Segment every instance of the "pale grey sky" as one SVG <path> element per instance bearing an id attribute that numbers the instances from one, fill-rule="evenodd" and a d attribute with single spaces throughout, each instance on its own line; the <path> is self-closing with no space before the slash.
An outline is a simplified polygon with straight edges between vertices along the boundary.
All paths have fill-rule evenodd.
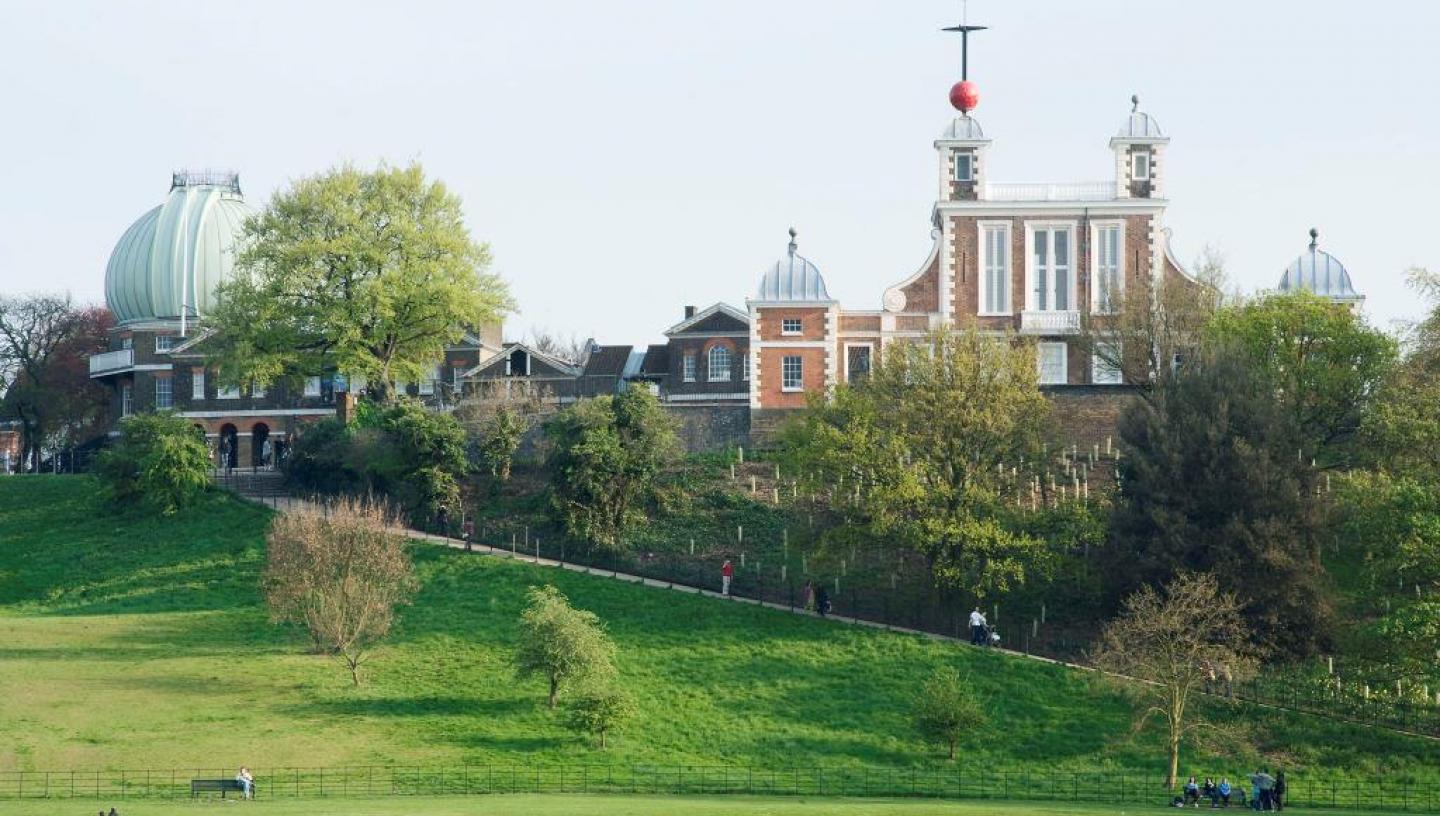
<path id="1" fill-rule="evenodd" d="M 953 115 L 945 97 L 958 72 L 958 44 L 936 30 L 958 18 L 959 0 L 727 0 L 723 2 L 415 2 L 77 2 L 0 0 L 0 291 L 67 288 L 83 299 L 102 301 L 104 263 L 124 228 L 165 196 L 172 168 L 234 168 L 256 207 L 287 181 L 341 162 L 419 161 L 461 195 L 473 234 L 490 244 L 521 305 L 506 334 L 538 326 L 612 342 L 655 342 L 687 304 L 743 303 L 766 265 L 783 253 L 789 225 L 845 306 L 877 309 L 884 287 L 911 274 L 925 258 L 936 182 L 932 141 Z M 1123 122 L 1133 92 L 1171 137 L 1167 182 L 1177 254 L 1188 262 L 1208 243 L 1224 252 L 1232 278 L 1246 288 L 1271 287 L 1317 225 L 1323 246 L 1347 264 L 1376 324 L 1417 316 L 1420 307 L 1402 283 L 1408 265 L 1440 266 L 1433 199 L 1440 179 L 1440 85 L 1433 51 L 1440 4 L 1428 0 L 1356 2 L 970 0 L 970 20 L 993 28 L 974 36 L 970 69 L 983 97 L 976 114 L 993 140 L 989 178 L 1000 181 L 1105 180 L 1113 170 L 1106 140 Z"/>

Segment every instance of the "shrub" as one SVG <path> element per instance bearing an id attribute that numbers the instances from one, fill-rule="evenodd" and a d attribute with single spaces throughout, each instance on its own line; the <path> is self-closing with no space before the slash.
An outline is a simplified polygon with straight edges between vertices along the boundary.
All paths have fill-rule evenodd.
<path id="1" fill-rule="evenodd" d="M 619 728 L 635 714 L 635 705 L 631 696 L 625 690 L 613 685 L 608 685 L 584 691 L 570 703 L 568 725 L 578 732 L 597 735 L 601 750 L 606 747 L 608 733 Z"/>
<path id="2" fill-rule="evenodd" d="M 97 473 L 103 482 L 108 497 L 117 507 L 142 506 L 164 515 L 172 514 L 194 502 L 209 486 L 210 455 L 203 439 L 190 424 L 176 415 L 167 412 L 140 414 L 125 418 L 121 424 L 121 434 L 117 443 L 100 457 Z"/>
<path id="3" fill-rule="evenodd" d="M 954 760 L 957 741 L 969 732 L 979 727 L 985 720 L 983 709 L 971 690 L 964 684 L 955 668 L 942 667 L 937 669 L 925 683 L 914 703 L 914 716 L 917 729 L 927 740 L 947 745 L 949 758 Z"/>

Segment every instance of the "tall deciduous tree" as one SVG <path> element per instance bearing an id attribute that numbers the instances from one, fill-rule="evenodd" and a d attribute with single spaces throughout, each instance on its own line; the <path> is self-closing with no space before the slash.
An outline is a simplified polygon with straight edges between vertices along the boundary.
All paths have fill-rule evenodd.
<path id="1" fill-rule="evenodd" d="M 1392 370 L 1361 421 L 1361 440 L 1377 465 L 1391 472 L 1409 474 L 1422 479 L 1440 480 L 1440 411 L 1435 410 L 1440 404 L 1440 274 L 1417 268 L 1410 271 L 1410 287 L 1431 306 L 1427 315 L 1409 328 L 1405 359 Z"/>
<path id="2" fill-rule="evenodd" d="M 539 675 L 548 683 L 548 706 L 554 709 L 562 691 L 574 689 L 589 690 L 603 688 L 613 679 L 615 647 L 594 613 L 573 608 L 566 597 L 552 585 L 533 587 L 527 592 L 528 604 L 521 616 L 519 644 L 514 659 L 518 676 L 524 678 Z"/>
<path id="3" fill-rule="evenodd" d="M 1297 455 L 1303 439 L 1294 415 L 1276 402 L 1271 381 L 1240 352 L 1217 349 L 1185 364 L 1180 374 L 1157 385 L 1150 401 L 1133 403 L 1120 422 L 1120 436 L 1125 454 L 1120 465 L 1120 488 L 1111 521 L 1112 547 L 1107 548 L 1109 583 L 1119 595 L 1142 584 L 1164 582 L 1178 570 L 1213 572 L 1225 587 L 1239 595 L 1260 638 L 1287 651 L 1304 655 L 1326 639 L 1329 613 L 1319 560 L 1323 513 L 1315 494 L 1315 470 Z"/>
<path id="4" fill-rule="evenodd" d="M 1168 760 L 1166 783 L 1172 790 L 1176 783 L 1180 753 L 1187 741 L 1220 736 L 1215 741 L 1231 752 L 1240 736 L 1205 718 L 1192 704 L 1209 681 L 1244 680 L 1253 674 L 1257 663 L 1239 600 L 1221 590 L 1213 575 L 1180 573 L 1160 591 L 1146 585 L 1125 600 L 1122 614 L 1105 626 L 1091 657 L 1095 665 L 1137 701 L 1137 727 L 1157 718 L 1165 729 Z"/>
<path id="5" fill-rule="evenodd" d="M 1306 291 L 1267 296 L 1218 313 L 1211 330 L 1215 337 L 1244 353 L 1250 365 L 1259 369 L 1270 380 L 1274 397 L 1293 418 L 1302 435 L 1302 443 L 1307 453 L 1325 466 L 1350 461 L 1354 452 L 1346 449 L 1397 359 L 1397 345 L 1391 337 L 1367 325 L 1357 312 Z"/>
<path id="6" fill-rule="evenodd" d="M 377 505 L 346 499 L 323 513 L 316 510 L 299 510 L 276 516 L 267 535 L 267 562 L 262 581 L 272 620 L 302 623 L 318 646 L 336 655 L 346 667 L 355 686 L 360 684 L 360 669 L 374 645 L 392 629 L 398 606 L 409 603 L 419 584 L 393 517 Z"/>
<path id="7" fill-rule="evenodd" d="M 104 388 L 89 380 L 87 357 L 106 348 L 108 330 L 114 325 L 108 309 L 76 307 L 68 294 L 0 297 L 0 411 L 20 420 L 23 432 L 23 457 L 30 460 L 32 468 L 38 468 L 43 449 L 48 445 L 61 446 L 82 443 L 97 434 L 107 415 L 108 399 Z"/>
<path id="8" fill-rule="evenodd" d="M 401 169 L 382 167 L 370 173 L 346 166 L 299 182 L 276 194 L 263 212 L 246 223 L 233 279 L 220 285 L 218 306 L 209 320 L 218 331 L 208 344 L 221 380 L 228 383 L 267 382 L 317 375 L 331 368 L 367 378 L 374 391 L 386 399 L 395 380 L 416 381 L 428 376 L 448 344 L 458 341 L 467 329 L 498 321 L 513 305 L 504 282 L 489 272 L 490 250 L 472 239 L 463 221 L 460 201 L 439 182 L 427 180 L 418 164 Z"/>
<path id="9" fill-rule="evenodd" d="M 547 423 L 546 431 L 551 447 L 547 462 L 551 473 L 553 502 L 569 531 L 602 549 L 621 549 L 625 532 L 644 519 L 644 502 L 653 499 L 660 473 L 680 452 L 673 421 L 647 389 L 632 388 L 618 395 L 580 400 Z"/>
<path id="10" fill-rule="evenodd" d="M 1045 562 L 1045 544 L 1008 522 L 1003 500 L 1010 468 L 1037 458 L 1050 405 L 1038 388 L 1034 347 L 970 330 L 934 333 L 923 343 L 889 345 L 869 377 L 819 398 L 784 433 L 793 469 L 836 493 L 835 505 L 871 537 L 907 547 L 928 557 L 939 581 L 981 596 L 1003 592 L 1025 581 L 1027 572 Z"/>

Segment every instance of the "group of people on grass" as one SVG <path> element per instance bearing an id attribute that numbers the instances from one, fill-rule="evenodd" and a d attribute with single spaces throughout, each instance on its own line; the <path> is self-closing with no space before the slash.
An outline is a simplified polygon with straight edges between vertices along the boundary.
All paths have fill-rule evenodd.
<path id="1" fill-rule="evenodd" d="M 1209 800 L 1211 808 L 1230 807 L 1233 797 L 1239 806 L 1261 811 L 1283 811 L 1286 789 L 1285 773 L 1281 771 L 1273 776 L 1261 768 L 1248 777 L 1251 784 L 1248 800 L 1243 786 L 1233 787 L 1227 777 L 1222 777 L 1218 784 L 1210 777 L 1206 777 L 1201 785 L 1195 776 L 1190 776 L 1183 788 L 1182 797 L 1176 797 L 1175 806 L 1180 807 L 1192 805 L 1198 808 L 1202 799 Z"/>

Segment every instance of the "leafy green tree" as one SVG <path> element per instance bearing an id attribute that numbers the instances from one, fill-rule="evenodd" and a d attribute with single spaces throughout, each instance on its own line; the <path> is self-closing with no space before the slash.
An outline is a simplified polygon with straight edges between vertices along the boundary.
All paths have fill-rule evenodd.
<path id="1" fill-rule="evenodd" d="M 661 472 L 678 457 L 679 445 L 673 422 L 655 397 L 645 389 L 633 388 L 618 395 L 583 399 L 560 413 L 545 426 L 550 446 L 548 465 L 552 480 L 552 499 L 569 532 L 602 549 L 621 549 L 625 532 L 644 519 L 644 503 L 654 499 Z"/>
<path id="2" fill-rule="evenodd" d="M 1362 420 L 1362 437 L 1365 449 L 1371 452 L 1375 463 L 1391 472 L 1412 474 L 1421 478 L 1440 479 L 1440 412 L 1434 408 L 1440 404 L 1440 275 L 1417 268 L 1410 271 L 1410 285 L 1431 307 L 1427 315 L 1410 328 L 1405 357 L 1401 364 L 1393 368 Z"/>
<path id="3" fill-rule="evenodd" d="M 1180 570 L 1214 573 L 1224 589 L 1240 596 L 1255 631 L 1267 643 L 1296 654 L 1308 654 L 1328 637 L 1329 610 L 1319 559 L 1323 515 L 1315 494 L 1315 470 L 1295 455 L 1303 437 L 1294 413 L 1275 400 L 1271 380 L 1253 366 L 1245 353 L 1220 349 L 1187 363 L 1180 375 L 1158 384 L 1150 401 L 1133 403 L 1122 419 L 1119 431 L 1125 455 L 1120 464 L 1120 487 L 1111 520 L 1112 546 L 1106 549 L 1111 590 L 1123 596 L 1143 584 L 1158 584 Z"/>
<path id="4" fill-rule="evenodd" d="M 568 725 L 579 733 L 592 734 L 598 737 L 601 750 L 607 746 L 607 733 L 619 729 L 634 716 L 636 709 L 632 696 L 621 688 L 611 684 L 583 691 L 569 704 Z"/>
<path id="5" fill-rule="evenodd" d="M 97 471 L 109 498 L 117 507 L 141 506 L 163 515 L 169 515 L 191 504 L 208 489 L 210 461 L 208 450 L 202 436 L 185 420 L 169 412 L 136 414 L 123 419 L 120 425 L 120 436 L 114 445 L 100 455 Z"/>
<path id="6" fill-rule="evenodd" d="M 515 459 L 525 435 L 532 425 L 532 421 L 544 411 L 547 393 L 535 388 L 503 388 L 491 385 L 469 394 L 464 398 L 453 413 L 467 431 L 471 459 L 477 468 L 489 473 L 495 487 L 508 482 Z"/>
<path id="7" fill-rule="evenodd" d="M 924 344 L 892 344 L 866 380 L 836 387 L 826 398 L 816 398 L 799 418 L 785 429 L 783 439 L 793 470 L 833 493 L 832 503 L 850 524 L 840 526 L 841 535 L 858 528 L 874 539 L 900 545 L 927 556 L 939 581 L 980 596 L 1007 591 L 1026 581 L 1027 573 L 1044 569 L 1049 557 L 1044 542 L 1010 522 L 1016 514 L 1005 506 L 1009 469 L 1038 457 L 1050 403 L 1038 389 L 1034 347 L 969 331 L 933 333 Z"/>
<path id="8" fill-rule="evenodd" d="M 554 710 L 561 691 L 575 689 L 585 690 L 604 687 L 613 679 L 615 648 L 595 613 L 573 608 L 566 597 L 552 585 L 531 587 L 527 593 L 528 603 L 521 616 L 519 644 L 514 658 L 517 674 L 522 679 L 538 675 L 548 682 L 548 706 Z"/>
<path id="9" fill-rule="evenodd" d="M 233 384 L 299 379 L 333 370 L 366 377 L 374 393 L 389 400 L 392 382 L 426 378 L 446 346 L 459 340 L 468 328 L 495 322 L 513 306 L 506 285 L 489 271 L 489 248 L 472 240 L 464 223 L 460 200 L 439 182 L 427 180 L 418 163 L 402 169 L 384 167 L 369 173 L 347 166 L 301 180 L 275 195 L 263 212 L 246 223 L 234 277 L 219 286 L 219 304 L 208 320 L 217 331 L 207 343 L 222 382 Z"/>
<path id="10" fill-rule="evenodd" d="M 986 719 L 982 705 L 971 689 L 965 684 L 954 667 L 938 667 L 926 681 L 913 703 L 915 725 L 920 734 L 928 741 L 947 745 L 949 759 L 954 760 L 958 741 L 984 724 Z"/>
<path id="11" fill-rule="evenodd" d="M 1354 452 L 1347 449 L 1397 358 L 1397 344 L 1390 336 L 1367 325 L 1356 311 L 1304 291 L 1266 296 L 1220 312 L 1212 325 L 1212 336 L 1238 350 L 1272 382 L 1273 394 L 1299 427 L 1304 454 L 1328 465 L 1349 461 Z"/>

